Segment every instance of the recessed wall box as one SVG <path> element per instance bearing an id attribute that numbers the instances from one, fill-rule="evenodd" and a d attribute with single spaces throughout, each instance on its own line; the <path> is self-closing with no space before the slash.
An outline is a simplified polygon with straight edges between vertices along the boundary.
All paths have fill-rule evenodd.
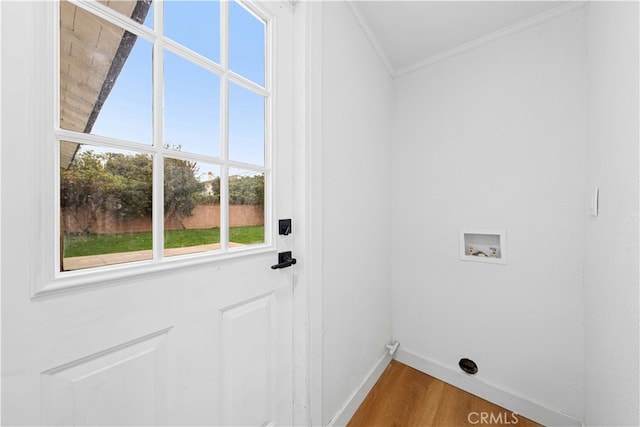
<path id="1" fill-rule="evenodd" d="M 481 262 L 499 264 L 507 264 L 506 230 L 460 230 L 459 234 L 460 244 L 460 260 L 466 261 Z"/>

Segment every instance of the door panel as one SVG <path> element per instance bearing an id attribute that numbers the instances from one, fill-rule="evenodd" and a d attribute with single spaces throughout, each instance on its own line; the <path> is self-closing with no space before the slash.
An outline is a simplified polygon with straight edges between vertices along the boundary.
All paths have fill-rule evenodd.
<path id="1" fill-rule="evenodd" d="M 267 425 L 273 421 L 273 399 L 274 393 L 272 385 L 275 376 L 274 361 L 276 327 L 272 317 L 273 303 L 271 294 L 222 311 L 222 367 L 223 425 Z M 252 407 L 252 411 L 245 410 Z"/>
<path id="2" fill-rule="evenodd" d="M 25 241 L 25 230 L 35 229 L 50 219 L 55 206 L 43 206 L 41 179 L 33 178 L 32 170 L 43 170 L 44 176 L 56 176 L 46 150 L 41 150 L 41 131 L 25 135 L 25 130 L 37 127 L 33 110 L 43 103 L 41 84 L 34 84 L 34 79 L 49 79 L 39 53 L 53 45 L 37 36 L 48 2 L 2 2 L 2 53 L 3 105 L 13 105 L 13 112 L 3 107 L 2 198 L 2 423 L 6 425 L 291 425 L 293 400 L 292 323 L 293 268 L 272 271 L 279 251 L 292 251 L 292 236 L 274 237 L 273 247 L 250 255 L 169 269 L 35 297 L 30 290 L 43 288 L 41 267 L 28 256 L 42 250 L 54 250 L 55 242 Z M 264 206 L 272 211 L 272 223 L 264 229 L 277 229 L 277 218 L 292 218 L 292 61 L 292 9 L 288 2 L 263 2 L 273 16 L 277 72 L 274 93 L 273 175 L 274 198 Z M 10 181 L 24 183 L 20 192 L 4 191 Z M 20 146 L 9 144 L 5 150 L 4 141 L 20 141 Z M 5 90 L 9 78 L 13 90 Z"/>
<path id="3" fill-rule="evenodd" d="M 42 420 L 44 425 L 60 426 L 71 425 L 110 425 L 114 426 L 129 425 L 155 425 L 161 418 L 166 406 L 166 344 L 168 331 L 166 330 L 105 351 L 49 370 L 42 373 Z"/>
<path id="4" fill-rule="evenodd" d="M 272 420 L 271 381 L 273 349 L 272 343 L 274 334 L 271 316 L 271 298 L 268 296 L 222 311 L 222 367 L 223 425 L 268 425 Z M 253 408 L 246 412 L 245 408 Z"/>

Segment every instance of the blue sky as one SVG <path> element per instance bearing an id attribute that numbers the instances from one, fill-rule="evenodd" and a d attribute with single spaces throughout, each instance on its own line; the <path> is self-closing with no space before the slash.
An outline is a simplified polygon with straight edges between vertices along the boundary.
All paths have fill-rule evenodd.
<path id="1" fill-rule="evenodd" d="M 170 52 L 165 51 L 164 70 L 165 75 L 164 106 L 164 143 L 181 146 L 183 151 L 219 157 L 221 148 L 220 133 L 220 79 L 217 75 Z M 147 144 L 152 144 L 152 45 L 139 37 L 94 125 L 92 133 Z M 220 61 L 219 5 L 217 1 L 165 1 L 165 35 L 188 48 L 216 62 Z M 264 101 L 263 97 L 230 82 L 229 93 L 229 152 L 231 160 L 260 165 L 264 165 Z M 264 23 L 233 0 L 229 5 L 229 66 L 231 70 L 264 87 Z M 152 28 L 154 1 L 144 24 Z"/>

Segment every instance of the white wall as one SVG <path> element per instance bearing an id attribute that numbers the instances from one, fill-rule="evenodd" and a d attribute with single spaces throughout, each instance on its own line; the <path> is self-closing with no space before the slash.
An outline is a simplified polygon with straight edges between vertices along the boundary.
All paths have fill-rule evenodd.
<path id="1" fill-rule="evenodd" d="M 532 402 L 542 415 L 556 412 L 577 420 L 583 414 L 583 320 L 582 261 L 584 210 L 583 206 L 586 115 L 586 91 L 584 11 L 579 9 L 397 79 L 397 103 L 392 152 L 392 230 L 393 334 L 401 343 L 402 354 L 446 373 L 447 378 L 490 398 L 507 395 L 514 397 L 497 403 Z M 458 255 L 458 230 L 462 228 L 507 229 L 508 266 L 459 261 Z M 469 357 L 479 365 L 479 373 L 472 379 L 464 376 L 456 365 L 461 357 Z"/>
<path id="2" fill-rule="evenodd" d="M 600 214 L 598 218 L 588 217 L 585 226 L 585 425 L 640 425 L 639 369 L 638 262 L 639 258 L 638 247 L 638 143 L 639 139 L 638 124 L 638 2 L 592 2 L 588 8 L 587 30 L 589 79 L 589 104 L 585 191 L 589 191 L 598 185 L 600 189 Z"/>
<path id="3" fill-rule="evenodd" d="M 390 283 L 389 251 L 390 133 L 393 83 L 353 17 L 343 2 L 324 2 L 323 7 L 323 205 L 323 263 L 323 316 L 324 320 L 323 385 L 323 418 L 325 424 L 333 420 L 379 360 L 391 338 Z"/>

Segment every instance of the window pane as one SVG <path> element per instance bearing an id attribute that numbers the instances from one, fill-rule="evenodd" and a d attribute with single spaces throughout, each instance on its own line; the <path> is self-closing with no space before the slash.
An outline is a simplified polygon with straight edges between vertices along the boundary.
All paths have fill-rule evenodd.
<path id="1" fill-rule="evenodd" d="M 152 239 L 151 235 L 152 213 L 152 159 L 149 155 L 72 143 L 68 141 L 61 141 L 60 196 L 61 236 L 61 271 L 65 271 L 151 259 Z"/>
<path id="2" fill-rule="evenodd" d="M 265 83 L 265 23 L 236 2 L 230 2 L 229 7 L 229 66 L 231 70 L 264 87 Z"/>
<path id="3" fill-rule="evenodd" d="M 99 0 L 99 2 L 112 9 L 126 16 L 131 18 L 136 22 L 143 24 L 153 29 L 153 5 L 151 0 L 126 1 L 120 0 Z"/>
<path id="4" fill-rule="evenodd" d="M 219 156 L 219 110 L 219 76 L 204 69 L 166 50 L 164 68 L 165 78 L 164 101 L 164 110 L 165 120 L 164 124 L 165 138 L 164 142 L 167 147 L 181 151 L 215 156 Z"/>
<path id="5" fill-rule="evenodd" d="M 229 88 L 229 151 L 230 159 L 254 165 L 264 165 L 265 146 L 265 101 L 264 97 L 231 82 Z"/>
<path id="6" fill-rule="evenodd" d="M 219 1 L 164 1 L 164 31 L 166 36 L 192 50 L 215 62 L 220 62 L 220 30 Z"/>
<path id="7" fill-rule="evenodd" d="M 60 2 L 60 37 L 60 126 L 64 129 L 150 144 L 152 140 L 152 49 L 151 44 L 118 27 L 66 2 Z"/>
<path id="8" fill-rule="evenodd" d="M 164 220 L 165 228 L 165 256 L 172 256 L 200 252 L 216 250 L 220 249 L 220 175 L 218 166 L 176 159 L 168 158 L 164 162 L 165 168 L 164 194 L 165 202 Z"/>
<path id="9" fill-rule="evenodd" d="M 264 174 L 260 173 L 235 169 L 230 169 L 229 174 L 229 235 L 230 247 L 241 246 L 264 243 L 265 239 L 264 230 Z"/>

